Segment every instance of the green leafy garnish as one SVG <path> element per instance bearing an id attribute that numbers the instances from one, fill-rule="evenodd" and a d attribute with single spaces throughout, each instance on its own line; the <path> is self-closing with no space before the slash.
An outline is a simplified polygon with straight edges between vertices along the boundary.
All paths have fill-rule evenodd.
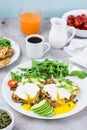
<path id="1" fill-rule="evenodd" d="M 71 107 L 71 104 L 68 104 L 69 107 Z"/>
<path id="2" fill-rule="evenodd" d="M 81 79 L 83 79 L 87 77 L 87 73 L 83 71 L 79 70 L 73 70 L 70 74 L 70 76 L 76 76 L 80 78 Z"/>
<path id="3" fill-rule="evenodd" d="M 11 72 L 11 78 L 17 80 L 19 83 L 21 81 L 22 77 L 22 75 L 18 75 L 17 73 Z"/>
<path id="4" fill-rule="evenodd" d="M 4 24 L 2 25 L 6 24 L 6 21 L 1 21 L 1 24 Z"/>
<path id="5" fill-rule="evenodd" d="M 78 102 L 78 99 L 77 98 L 76 100 L 72 102 L 75 104 Z"/>
<path id="6" fill-rule="evenodd" d="M 8 39 L 4 38 L 2 37 L 4 36 L 0 36 L 0 47 L 7 46 L 10 48 L 11 48 L 11 43 Z"/>
<path id="7" fill-rule="evenodd" d="M 56 61 L 54 61 L 46 59 L 43 61 L 37 61 L 33 59 L 32 62 L 32 67 L 30 68 L 19 68 L 26 73 L 23 74 L 25 75 L 23 76 L 37 78 L 47 79 L 52 77 L 57 78 L 61 78 L 67 76 L 69 74 L 68 65 L 66 62 L 62 61 L 62 62 L 54 60 Z"/>

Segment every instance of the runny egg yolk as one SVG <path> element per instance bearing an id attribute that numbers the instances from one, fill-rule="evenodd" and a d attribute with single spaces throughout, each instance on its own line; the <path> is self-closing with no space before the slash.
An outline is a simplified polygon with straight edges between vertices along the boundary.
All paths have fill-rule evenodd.
<path id="1" fill-rule="evenodd" d="M 55 115 L 67 113 L 71 111 L 76 108 L 76 104 L 74 103 L 72 102 L 74 101 L 69 101 L 71 102 L 66 103 L 63 105 L 59 107 L 55 108 L 54 107 Z"/>
<path id="2" fill-rule="evenodd" d="M 65 99 L 63 98 L 61 99 L 59 94 L 58 93 L 57 91 L 57 100 L 58 104 L 63 105 L 65 104 Z"/>
<path id="3" fill-rule="evenodd" d="M 36 94 L 36 96 L 32 98 L 29 94 L 25 94 L 27 95 L 27 100 L 29 104 L 31 101 L 36 101 L 38 97 L 38 94 Z"/>
<path id="4" fill-rule="evenodd" d="M 24 110 L 29 111 L 30 111 L 30 104 L 23 104 L 22 107 Z"/>
<path id="5" fill-rule="evenodd" d="M 45 89 L 45 91 L 49 92 L 54 100 L 55 98 L 56 100 L 61 106 L 59 106 L 56 108 L 54 108 L 55 114 L 55 115 L 67 113 L 71 111 L 75 108 L 76 108 L 76 104 L 74 103 L 72 102 L 74 101 L 72 101 L 65 103 L 65 99 L 64 98 L 61 94 L 62 93 L 58 93 L 57 88 L 56 89 L 55 84 L 51 85 L 52 86 L 51 88 L 50 86 L 50 90 L 48 85 L 46 85 L 44 89 Z M 31 97 L 31 96 L 28 91 L 26 91 L 27 99 L 28 103 L 26 104 L 24 104 L 23 103 L 22 108 L 27 111 L 31 111 L 31 109 L 30 102 L 35 101 L 37 99 L 38 95 L 38 93 L 34 95 L 36 96 Z M 70 96 L 69 94 L 65 93 L 66 92 L 62 89 L 61 89 L 63 93 L 63 95 L 64 93 L 66 97 L 67 95 Z M 51 91 L 54 90 L 56 91 Z"/>
<path id="6" fill-rule="evenodd" d="M 76 104 L 74 103 L 72 102 L 74 101 L 71 101 L 59 107 L 55 108 L 54 107 L 55 115 L 67 113 L 71 111 L 76 108 Z M 23 104 L 22 107 L 23 109 L 29 112 L 30 110 L 31 112 L 30 105 L 31 104 Z"/>
<path id="7" fill-rule="evenodd" d="M 22 104 L 22 108 L 27 111 L 31 111 L 30 107 L 31 107 L 30 103 L 31 101 L 35 101 L 37 99 L 38 95 L 38 94 L 33 98 L 29 97 L 31 96 L 27 94 L 27 99 L 28 103 L 26 104 Z"/>

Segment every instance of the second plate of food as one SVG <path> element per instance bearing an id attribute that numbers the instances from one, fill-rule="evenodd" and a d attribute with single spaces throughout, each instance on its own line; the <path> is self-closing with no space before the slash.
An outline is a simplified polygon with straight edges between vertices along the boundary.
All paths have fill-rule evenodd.
<path id="1" fill-rule="evenodd" d="M 0 68 L 2 68 L 7 66 L 11 64 L 15 61 L 16 61 L 20 54 L 20 49 L 17 43 L 14 43 L 16 42 L 6 37 L 0 37 Z"/>

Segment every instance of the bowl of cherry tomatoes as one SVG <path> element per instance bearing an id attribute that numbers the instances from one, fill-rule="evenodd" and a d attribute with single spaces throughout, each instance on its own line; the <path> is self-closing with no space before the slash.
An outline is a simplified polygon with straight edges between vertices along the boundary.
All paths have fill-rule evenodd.
<path id="1" fill-rule="evenodd" d="M 75 34 L 76 36 L 86 38 L 87 36 L 87 10 L 85 9 L 75 9 L 77 10 L 72 10 L 65 13 L 62 17 L 65 21 L 66 19 L 67 25 L 68 26 L 73 26 L 75 29 Z"/>

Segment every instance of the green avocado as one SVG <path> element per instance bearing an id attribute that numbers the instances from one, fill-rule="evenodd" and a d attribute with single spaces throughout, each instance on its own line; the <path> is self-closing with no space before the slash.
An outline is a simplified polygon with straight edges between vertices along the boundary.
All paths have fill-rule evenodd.
<path id="1" fill-rule="evenodd" d="M 43 113 L 39 115 L 46 117 L 50 117 L 54 115 L 54 111 L 53 107 L 50 111 L 43 114 Z"/>
<path id="2" fill-rule="evenodd" d="M 47 104 L 47 102 L 44 98 L 43 100 L 39 102 L 39 103 L 32 106 L 31 109 L 34 110 L 38 109 L 42 107 L 46 104 Z"/>
<path id="3" fill-rule="evenodd" d="M 43 114 L 44 116 L 44 114 L 49 112 L 50 110 L 51 112 L 52 107 L 50 105 L 46 105 L 46 106 L 38 111 L 37 110 L 38 114 Z"/>
<path id="4" fill-rule="evenodd" d="M 48 105 L 46 102 L 44 105 L 43 103 L 43 105 L 39 107 L 34 109 L 32 107 L 31 109 L 36 112 L 40 112 L 49 106 Z"/>
<path id="5" fill-rule="evenodd" d="M 54 110 L 52 106 L 44 99 L 42 101 L 37 104 L 35 104 L 35 105 L 31 107 L 31 110 L 38 115 L 46 117 L 50 117 L 54 115 Z"/>

